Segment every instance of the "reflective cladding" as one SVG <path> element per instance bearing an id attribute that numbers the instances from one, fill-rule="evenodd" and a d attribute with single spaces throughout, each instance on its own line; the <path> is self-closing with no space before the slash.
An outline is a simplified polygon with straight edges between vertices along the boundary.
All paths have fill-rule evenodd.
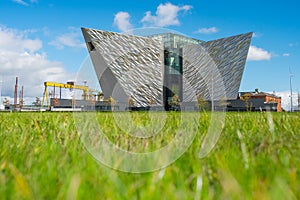
<path id="1" fill-rule="evenodd" d="M 150 36 L 148 37 L 155 38 L 161 40 L 164 45 L 164 88 L 163 93 L 164 99 L 164 104 L 167 105 L 170 100 L 174 95 L 178 96 L 180 100 L 183 100 L 183 92 L 182 94 L 183 88 L 182 81 L 183 63 L 182 50 L 184 46 L 189 45 L 200 45 L 203 41 L 172 33 L 164 33 Z M 167 110 L 168 106 L 165 106 Z"/>
<path id="2" fill-rule="evenodd" d="M 112 95 L 114 88 L 120 96 L 132 97 L 138 107 L 150 106 L 149 102 L 155 102 L 156 105 L 163 105 L 167 108 L 169 99 L 176 94 L 181 102 L 193 102 L 198 101 L 192 93 L 196 92 L 197 96 L 207 100 L 218 99 L 236 99 L 238 92 L 252 36 L 252 33 L 248 33 L 206 42 L 173 33 L 163 33 L 145 37 L 115 33 L 82 28 L 82 31 L 90 54 L 102 89 L 105 96 Z M 212 97 L 212 91 L 215 93 Z"/>
<path id="3" fill-rule="evenodd" d="M 150 103 L 154 105 L 162 105 L 163 75 L 163 57 L 163 46 L 160 41 L 152 38 L 135 36 L 115 33 L 90 29 L 82 29 L 88 47 L 92 45 L 95 49 L 89 49 L 93 64 L 99 80 L 101 88 L 106 98 L 111 96 L 119 102 L 126 103 L 129 98 L 133 99 L 137 106 L 142 107 L 150 106 Z"/>
<path id="4" fill-rule="evenodd" d="M 164 33 L 160 34 L 157 34 L 149 36 L 147 37 L 154 38 L 161 40 L 163 42 L 165 50 L 166 49 L 174 49 L 181 48 L 186 45 L 191 44 L 199 44 L 203 42 L 203 41 L 191 38 L 181 35 L 173 33 Z"/>
<path id="5" fill-rule="evenodd" d="M 176 75 L 182 74 L 182 47 L 183 47 L 190 44 L 200 44 L 203 42 L 202 41 L 184 36 L 172 33 L 165 33 L 161 34 L 157 34 L 148 37 L 153 38 L 160 40 L 163 43 L 164 47 L 164 62 L 165 68 L 164 72 L 166 75 L 169 74 L 178 74 Z"/>
<path id="6" fill-rule="evenodd" d="M 213 98 L 211 94 L 213 89 L 215 94 L 214 98 L 219 99 L 236 99 L 237 97 L 244 68 L 252 36 L 252 33 L 247 33 L 239 35 L 220 39 L 202 43 L 198 45 L 188 45 L 183 48 L 183 55 L 184 59 L 183 70 L 183 75 L 191 82 L 190 86 L 184 83 L 184 99 L 187 101 L 192 101 L 189 94 L 192 89 L 196 90 L 199 96 L 204 99 L 209 100 Z M 224 92 L 220 90 L 222 84 L 224 87 Z M 213 81 L 214 85 L 211 84 Z"/>

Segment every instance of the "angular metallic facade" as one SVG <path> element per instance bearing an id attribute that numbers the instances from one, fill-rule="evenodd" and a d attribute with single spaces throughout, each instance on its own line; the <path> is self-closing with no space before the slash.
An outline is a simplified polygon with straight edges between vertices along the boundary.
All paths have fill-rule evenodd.
<path id="1" fill-rule="evenodd" d="M 163 45 L 161 41 L 145 37 L 141 37 L 96 30 L 83 28 L 82 30 L 97 76 L 99 79 L 100 85 L 106 98 L 111 96 L 119 102 L 126 103 L 130 97 L 135 102 L 135 106 L 141 107 L 150 105 L 162 105 L 163 77 Z"/>
<path id="2" fill-rule="evenodd" d="M 195 101 L 189 93 L 192 90 L 196 91 L 197 96 L 207 100 L 212 100 L 212 93 L 214 93 L 214 99 L 235 99 L 237 98 L 247 56 L 252 36 L 252 33 L 247 33 L 239 35 L 207 42 L 203 42 L 197 45 L 188 45 L 183 47 L 183 56 L 184 60 L 183 65 L 183 74 L 185 82 L 189 82 L 190 84 L 184 83 L 183 91 L 184 95 L 184 100 L 188 102 L 191 101 Z"/>
<path id="3" fill-rule="evenodd" d="M 127 102 L 129 98 L 133 99 L 136 107 L 143 107 L 153 105 L 166 106 L 171 97 L 175 94 L 179 96 L 181 102 L 196 102 L 198 96 L 206 100 L 236 99 L 238 92 L 252 36 L 252 33 L 248 33 L 221 39 L 206 42 L 171 33 L 158 34 L 147 37 L 143 37 L 82 28 L 82 31 L 101 87 L 105 97 L 113 96 L 118 102 Z"/>

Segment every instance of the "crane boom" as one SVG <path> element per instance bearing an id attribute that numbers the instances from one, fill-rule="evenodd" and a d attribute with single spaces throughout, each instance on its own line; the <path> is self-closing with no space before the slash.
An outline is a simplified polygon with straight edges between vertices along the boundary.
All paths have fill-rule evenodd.
<path id="1" fill-rule="evenodd" d="M 89 87 L 87 86 L 76 85 L 68 84 L 53 82 L 44 82 L 44 86 L 47 87 L 57 87 L 62 88 L 75 89 L 79 89 L 87 92 L 89 91 Z"/>
<path id="2" fill-rule="evenodd" d="M 57 88 L 55 87 L 62 89 L 60 88 L 74 89 L 78 89 L 83 91 L 83 96 L 85 101 L 86 100 L 90 91 L 91 92 L 93 91 L 87 86 L 77 85 L 61 83 L 53 82 L 44 82 L 45 89 L 44 91 L 42 103 L 42 107 L 44 104 L 45 99 L 48 107 L 49 107 L 48 91 L 48 87 L 52 87 Z"/>

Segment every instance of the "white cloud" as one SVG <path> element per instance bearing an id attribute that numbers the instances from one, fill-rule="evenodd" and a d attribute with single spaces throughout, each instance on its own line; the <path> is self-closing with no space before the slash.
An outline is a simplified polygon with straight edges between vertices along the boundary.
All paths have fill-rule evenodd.
<path id="1" fill-rule="evenodd" d="M 262 34 L 255 32 L 254 32 L 252 37 L 255 38 L 259 38 L 263 35 Z"/>
<path id="2" fill-rule="evenodd" d="M 130 17 L 129 13 L 125 12 L 119 12 L 115 15 L 114 20 L 114 25 L 117 26 L 120 31 L 126 32 L 130 30 L 131 28 L 132 30 L 132 26 L 130 22 Z"/>
<path id="3" fill-rule="evenodd" d="M 178 18 L 178 14 L 180 11 L 184 11 L 185 12 L 193 8 L 189 5 L 179 6 L 177 6 L 170 3 L 164 3 L 166 4 L 161 4 L 157 7 L 156 14 L 157 15 L 153 15 L 152 16 L 151 11 L 147 11 L 141 21 L 144 25 L 163 27 L 174 25 L 180 25 L 180 22 Z"/>
<path id="4" fill-rule="evenodd" d="M 60 62 L 48 60 L 47 55 L 41 51 L 42 43 L 39 39 L 29 39 L 23 31 L 21 31 L 4 27 L 0 27 L 0 75 L 2 82 L 2 95 L 13 96 L 15 77 L 19 76 L 19 86 L 23 85 L 25 90 L 25 96 L 29 97 L 42 96 L 43 92 L 43 85 L 44 81 L 57 81 L 59 82 L 69 80 L 71 75 L 67 75 L 67 74 L 62 63 Z"/>
<path id="5" fill-rule="evenodd" d="M 29 4 L 22 0 L 14 0 L 12 1 L 21 5 L 28 6 Z"/>
<path id="6" fill-rule="evenodd" d="M 192 9 L 192 6 L 188 5 L 185 5 L 181 7 L 181 10 L 187 11 Z"/>
<path id="7" fill-rule="evenodd" d="M 298 43 L 289 43 L 288 45 L 289 47 L 293 47 L 298 46 Z"/>
<path id="8" fill-rule="evenodd" d="M 69 32 L 56 37 L 54 41 L 49 42 L 49 45 L 55 46 L 58 49 L 63 49 L 66 47 L 84 48 L 86 47 L 85 44 L 79 37 L 81 37 L 81 35 L 80 31 L 77 31 L 80 29 L 76 29 L 72 27 L 70 27 L 69 30 Z"/>
<path id="9" fill-rule="evenodd" d="M 28 6 L 29 6 L 29 3 L 28 3 L 23 0 L 12 0 L 12 1 L 21 5 Z M 38 0 L 30 0 L 30 3 L 38 3 Z"/>
<path id="10" fill-rule="evenodd" d="M 210 34 L 217 33 L 219 30 L 215 27 L 212 27 L 208 28 L 201 28 L 197 31 L 195 32 L 197 33 L 206 34 Z"/>
<path id="11" fill-rule="evenodd" d="M 291 55 L 288 53 L 284 53 L 283 56 L 285 57 L 289 57 Z"/>
<path id="12" fill-rule="evenodd" d="M 290 110 L 291 106 L 291 100 L 290 95 L 291 97 L 290 93 L 291 95 L 290 91 L 282 91 L 280 92 L 276 92 L 275 94 L 280 97 L 281 97 L 282 108 L 288 111 Z M 292 100 L 293 105 L 293 109 L 298 106 L 298 95 L 295 93 L 294 92 L 292 97 L 293 102 Z"/>
<path id="13" fill-rule="evenodd" d="M 42 43 L 41 41 L 37 39 L 33 40 L 31 39 L 27 39 L 27 34 L 33 31 L 18 31 L 0 26 L 0 46 L 1 48 L 5 48 L 7 50 L 12 50 L 22 52 L 27 51 L 32 52 L 36 51 L 42 47 Z"/>
<path id="14" fill-rule="evenodd" d="M 252 61 L 253 61 L 270 60 L 272 56 L 269 52 L 261 48 L 259 48 L 255 46 L 250 46 L 248 54 L 248 56 L 247 60 Z"/>

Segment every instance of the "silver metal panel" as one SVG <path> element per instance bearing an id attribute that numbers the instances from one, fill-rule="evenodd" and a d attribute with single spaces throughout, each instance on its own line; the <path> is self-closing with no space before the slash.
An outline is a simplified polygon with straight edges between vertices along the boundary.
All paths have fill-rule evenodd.
<path id="1" fill-rule="evenodd" d="M 149 38 L 115 33 L 90 29 L 82 29 L 93 63 L 96 72 L 99 79 L 101 88 L 105 90 L 104 94 L 116 97 L 118 101 L 125 101 L 130 97 L 134 100 L 136 104 L 135 106 L 149 106 L 154 100 L 154 105 L 162 105 L 163 79 L 163 45 L 160 40 Z M 125 95 L 117 95 L 124 92 Z"/>
<path id="2" fill-rule="evenodd" d="M 237 97 L 244 68 L 251 40 L 252 33 L 247 33 L 239 35 L 221 39 L 202 43 L 198 45 L 188 45 L 183 47 L 183 78 L 184 76 L 183 91 L 184 101 L 193 101 L 196 99 L 191 99 L 191 90 L 195 91 L 202 98 L 207 100 L 214 99 L 236 99 Z"/>
<path id="3" fill-rule="evenodd" d="M 121 103 L 127 102 L 130 96 L 135 102 L 135 106 L 141 107 L 148 106 L 154 101 L 154 105 L 163 105 L 163 79 L 168 77 L 164 75 L 165 68 L 164 63 L 164 49 L 167 48 L 178 53 L 182 47 L 182 92 L 183 94 L 182 101 L 187 102 L 197 101 L 196 95 L 206 100 L 236 99 L 238 92 L 251 40 L 252 33 L 248 33 L 207 42 L 201 41 L 197 41 L 194 39 L 188 40 L 184 37 L 172 34 L 166 34 L 150 37 L 141 37 L 83 28 L 82 31 L 96 72 L 103 92 L 106 97 L 112 96 Z M 170 42 L 174 46 L 168 46 Z"/>

